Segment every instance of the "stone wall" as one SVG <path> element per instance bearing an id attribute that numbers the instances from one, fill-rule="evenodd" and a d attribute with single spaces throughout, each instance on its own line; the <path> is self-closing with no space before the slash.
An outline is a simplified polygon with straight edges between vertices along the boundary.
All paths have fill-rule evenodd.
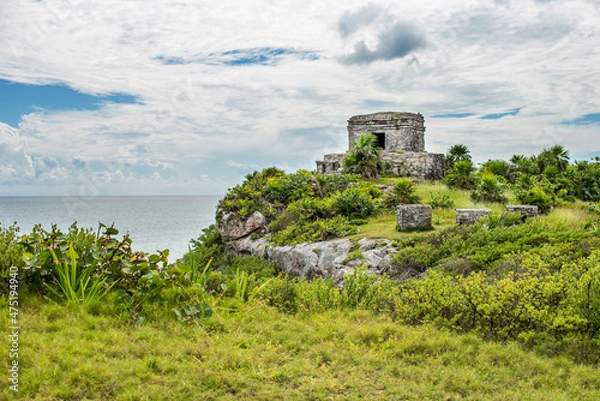
<path id="1" fill-rule="evenodd" d="M 432 221 L 432 208 L 430 205 L 414 204 L 402 204 L 397 206 L 396 216 L 398 225 L 401 230 L 406 230 L 431 227 Z"/>
<path id="2" fill-rule="evenodd" d="M 316 161 L 317 166 L 316 173 L 327 174 L 333 174 L 338 173 L 338 170 L 342 167 L 341 163 L 346 154 L 329 154 L 324 156 L 324 161 Z"/>
<path id="3" fill-rule="evenodd" d="M 385 133 L 385 151 L 404 151 L 421 152 L 425 150 L 424 133 L 425 131 L 423 115 L 411 113 L 381 112 L 372 114 L 353 116 L 348 120 L 349 150 L 353 143 L 357 141 L 360 136 L 366 133 Z"/>
<path id="4" fill-rule="evenodd" d="M 442 154 L 438 154 L 419 152 L 404 152 L 400 153 L 394 152 L 383 152 L 382 157 L 385 162 L 389 164 L 390 168 L 387 172 L 401 176 L 416 178 L 422 180 L 435 180 L 443 178 L 445 173 L 445 156 Z M 316 169 L 317 173 L 326 174 L 337 174 L 342 166 L 342 160 L 347 154 L 332 154 L 325 156 L 323 161 L 316 161 L 317 168 Z"/>
<path id="5" fill-rule="evenodd" d="M 392 174 L 416 178 L 422 180 L 426 179 L 431 180 L 435 180 L 443 178 L 445 173 L 445 156 L 440 154 L 417 152 L 408 152 L 400 153 L 384 152 L 382 156 L 385 161 L 390 164 Z"/>

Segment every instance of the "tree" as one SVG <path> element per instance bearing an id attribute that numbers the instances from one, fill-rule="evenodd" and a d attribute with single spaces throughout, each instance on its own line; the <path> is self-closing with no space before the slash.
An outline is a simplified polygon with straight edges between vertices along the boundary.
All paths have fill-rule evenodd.
<path id="1" fill-rule="evenodd" d="M 509 180 L 512 184 L 516 183 L 521 176 L 525 175 L 527 176 L 538 175 L 540 171 L 536 162 L 536 156 L 513 155 L 510 160 Z"/>
<path id="2" fill-rule="evenodd" d="M 342 161 L 343 168 L 345 173 L 356 174 L 360 174 L 363 179 L 375 179 L 379 178 L 379 173 L 384 170 L 385 165 L 381 155 L 382 149 L 376 147 L 375 145 L 376 137 L 371 134 L 362 134 L 359 138 L 352 146 L 348 154 Z"/>
<path id="3" fill-rule="evenodd" d="M 536 160 L 536 164 L 538 165 L 540 172 L 544 173 L 547 169 L 556 171 L 560 174 L 564 174 L 569 166 L 569 153 L 562 145 L 556 145 L 548 149 L 544 149 L 537 157 Z"/>
<path id="4" fill-rule="evenodd" d="M 471 161 L 470 151 L 466 145 L 462 144 L 456 144 L 451 146 L 448 151 L 446 155 L 446 164 L 448 169 L 453 167 L 456 162 L 463 161 Z"/>

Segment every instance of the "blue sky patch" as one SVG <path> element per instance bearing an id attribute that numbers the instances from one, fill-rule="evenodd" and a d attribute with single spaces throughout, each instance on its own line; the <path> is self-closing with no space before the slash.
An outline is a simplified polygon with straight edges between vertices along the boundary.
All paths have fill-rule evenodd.
<path id="1" fill-rule="evenodd" d="M 432 116 L 432 118 L 464 118 L 476 115 L 475 113 L 456 113 L 454 114 L 441 114 Z"/>
<path id="2" fill-rule="evenodd" d="M 500 119 L 506 116 L 513 116 L 519 114 L 519 113 L 522 108 L 516 108 L 502 113 L 488 114 L 481 117 L 479 118 L 482 119 L 490 119 L 494 120 L 496 119 Z"/>
<path id="3" fill-rule="evenodd" d="M 564 122 L 563 124 L 576 125 L 583 125 L 600 124 L 600 113 L 591 113 L 593 114 L 589 114 L 583 115 L 575 119 Z"/>
<path id="4" fill-rule="evenodd" d="M 287 56 L 293 56 L 301 60 L 307 60 L 314 61 L 320 58 L 316 52 L 312 51 L 297 50 L 292 48 L 262 47 L 257 48 L 235 49 L 216 53 L 212 53 L 188 58 L 178 57 L 158 56 L 154 58 L 165 65 L 205 64 L 210 65 L 242 66 L 245 65 L 273 65 L 280 61 Z"/>
<path id="5" fill-rule="evenodd" d="M 22 115 L 28 114 L 40 109 L 49 111 L 68 110 L 97 110 L 105 103 L 135 103 L 137 99 L 132 95 L 116 94 L 96 96 L 82 93 L 64 85 L 34 85 L 18 83 L 0 79 L 0 121 L 17 128 Z"/>

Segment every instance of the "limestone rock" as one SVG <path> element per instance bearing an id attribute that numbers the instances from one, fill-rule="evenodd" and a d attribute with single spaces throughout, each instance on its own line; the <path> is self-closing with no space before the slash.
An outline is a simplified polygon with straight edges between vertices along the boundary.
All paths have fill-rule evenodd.
<path id="1" fill-rule="evenodd" d="M 253 233 L 266 228 L 267 221 L 264 215 L 257 211 L 246 219 L 241 218 L 239 215 L 232 213 L 225 214 L 218 226 L 219 231 L 223 237 L 224 242 L 235 241 L 248 236 Z"/>
<path id="2" fill-rule="evenodd" d="M 255 240 L 248 237 L 226 243 L 226 249 L 232 256 L 251 255 L 264 259 L 276 265 L 279 270 L 287 274 L 303 278 L 311 279 L 320 277 L 325 278 L 333 278 L 335 286 L 344 286 L 344 276 L 365 263 L 368 273 L 375 274 L 383 274 L 394 271 L 394 263 L 391 255 L 397 250 L 391 246 L 391 241 L 383 239 L 379 240 L 363 239 L 359 241 L 359 247 L 363 252 L 363 257 L 344 264 L 345 260 L 353 247 L 352 241 L 344 239 L 286 246 L 270 246 L 268 236 Z"/>

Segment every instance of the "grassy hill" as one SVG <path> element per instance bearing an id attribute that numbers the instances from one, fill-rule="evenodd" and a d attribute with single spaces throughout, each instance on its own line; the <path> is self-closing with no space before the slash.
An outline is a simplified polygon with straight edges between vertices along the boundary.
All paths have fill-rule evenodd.
<path id="1" fill-rule="evenodd" d="M 242 218 L 258 211 L 266 217 L 273 245 L 346 237 L 354 241 L 364 237 L 391 239 L 399 252 L 392 256 L 397 267 L 418 272 L 413 279 L 400 281 L 370 275 L 360 268 L 347 275 L 345 288 L 334 288 L 332 280 L 316 279 L 308 281 L 279 274 L 276 267 L 254 257 L 227 258 L 222 238 L 214 226 L 206 228 L 183 259 L 169 264 L 167 252 L 148 254 L 131 250 L 131 238 L 103 225 L 98 233 L 72 226 L 67 232 L 37 228 L 23 236 L 13 227 L 0 227 L 1 302 L 13 301 L 18 283 L 20 337 L 19 342 L 19 393 L 2 386 L 0 400 L 17 398 L 34 400 L 275 399 L 473 399 L 582 399 L 598 399 L 600 350 L 600 208 L 597 202 L 579 198 L 563 188 L 537 181 L 526 191 L 524 185 L 504 185 L 501 202 L 484 202 L 469 189 L 452 188 L 441 182 L 412 183 L 399 177 L 370 181 L 347 175 L 324 176 L 302 171 L 290 175 L 271 168 L 250 175 L 221 201 L 217 221 L 230 212 Z M 401 232 L 396 229 L 395 204 L 423 202 L 433 205 L 433 230 L 422 232 Z M 505 202 L 520 203 L 524 198 L 544 203 L 546 214 L 523 222 L 520 217 L 503 213 Z M 488 207 L 491 215 L 472 226 L 456 226 L 453 208 Z M 0 329 L 9 333 L 12 315 L 0 314 Z M 7 349 L 0 357 L 4 367 L 14 362 Z"/>

